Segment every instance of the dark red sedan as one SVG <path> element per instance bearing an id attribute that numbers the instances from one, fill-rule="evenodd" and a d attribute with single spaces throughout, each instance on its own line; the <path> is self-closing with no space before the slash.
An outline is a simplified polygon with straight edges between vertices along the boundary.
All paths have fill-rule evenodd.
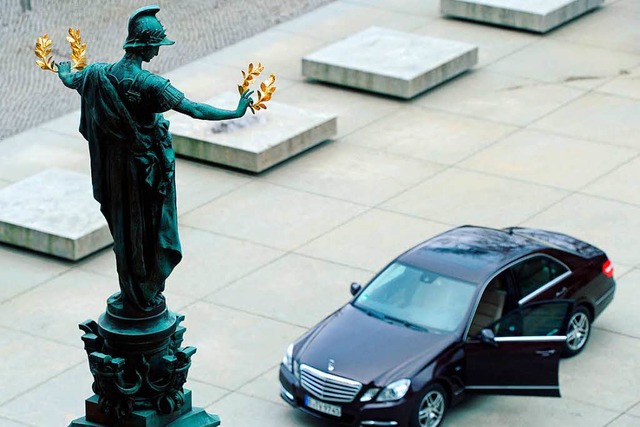
<path id="1" fill-rule="evenodd" d="M 560 355 L 572 356 L 583 350 L 589 338 L 592 323 L 613 299 L 615 290 L 612 265 L 603 251 L 587 243 L 563 234 L 527 228 L 492 229 L 465 225 L 443 233 L 411 249 L 394 260 L 364 287 L 352 283 L 353 300 L 322 321 L 288 347 L 280 368 L 281 396 L 286 402 L 310 414 L 348 425 L 434 427 L 441 425 L 447 409 L 461 401 L 466 393 L 482 393 L 551 396 L 560 397 L 558 373 Z"/>

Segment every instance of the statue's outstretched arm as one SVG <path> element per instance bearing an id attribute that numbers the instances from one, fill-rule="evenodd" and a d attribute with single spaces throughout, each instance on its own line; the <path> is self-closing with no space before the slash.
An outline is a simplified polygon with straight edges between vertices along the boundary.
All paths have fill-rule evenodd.
<path id="1" fill-rule="evenodd" d="M 251 98 L 252 91 L 245 91 L 241 96 L 236 110 L 226 110 L 217 108 L 207 104 L 195 102 L 185 98 L 173 109 L 177 111 L 197 119 L 206 120 L 223 120 L 237 118 L 241 117 L 245 114 L 248 107 L 253 102 Z"/>

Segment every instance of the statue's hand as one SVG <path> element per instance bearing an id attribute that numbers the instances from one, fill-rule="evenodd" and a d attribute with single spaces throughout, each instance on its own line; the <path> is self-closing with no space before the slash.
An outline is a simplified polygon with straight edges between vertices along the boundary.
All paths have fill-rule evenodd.
<path id="1" fill-rule="evenodd" d="M 71 87 L 73 79 L 73 75 L 71 72 L 71 63 L 67 61 L 55 64 L 57 65 L 58 76 L 65 86 Z"/>
<path id="2" fill-rule="evenodd" d="M 237 112 L 239 117 L 241 117 L 245 114 L 248 107 L 253 104 L 253 100 L 252 100 L 251 96 L 254 92 L 253 90 L 249 90 L 247 89 L 241 96 L 238 105 L 236 112 Z"/>
<path id="3" fill-rule="evenodd" d="M 57 68 L 59 76 L 60 75 L 62 75 L 71 73 L 71 63 L 68 61 L 63 61 L 65 62 L 56 63 Z"/>

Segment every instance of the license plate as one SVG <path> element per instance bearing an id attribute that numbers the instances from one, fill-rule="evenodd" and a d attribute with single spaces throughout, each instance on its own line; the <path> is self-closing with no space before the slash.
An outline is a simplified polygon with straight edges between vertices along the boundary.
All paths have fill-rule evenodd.
<path id="1" fill-rule="evenodd" d="M 334 405 L 319 401 L 309 396 L 305 396 L 305 406 L 320 412 L 337 417 L 341 417 L 342 414 L 340 406 Z"/>

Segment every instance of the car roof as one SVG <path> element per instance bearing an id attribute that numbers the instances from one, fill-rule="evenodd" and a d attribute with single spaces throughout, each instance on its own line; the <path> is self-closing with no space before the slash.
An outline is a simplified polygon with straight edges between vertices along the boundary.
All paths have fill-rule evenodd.
<path id="1" fill-rule="evenodd" d="M 479 284 L 483 283 L 491 277 L 495 272 L 511 262 L 529 254 L 548 248 L 542 242 L 534 240 L 512 233 L 507 229 L 503 230 L 467 225 L 450 230 L 428 240 L 411 249 L 398 257 L 398 261 L 462 280 Z"/>

